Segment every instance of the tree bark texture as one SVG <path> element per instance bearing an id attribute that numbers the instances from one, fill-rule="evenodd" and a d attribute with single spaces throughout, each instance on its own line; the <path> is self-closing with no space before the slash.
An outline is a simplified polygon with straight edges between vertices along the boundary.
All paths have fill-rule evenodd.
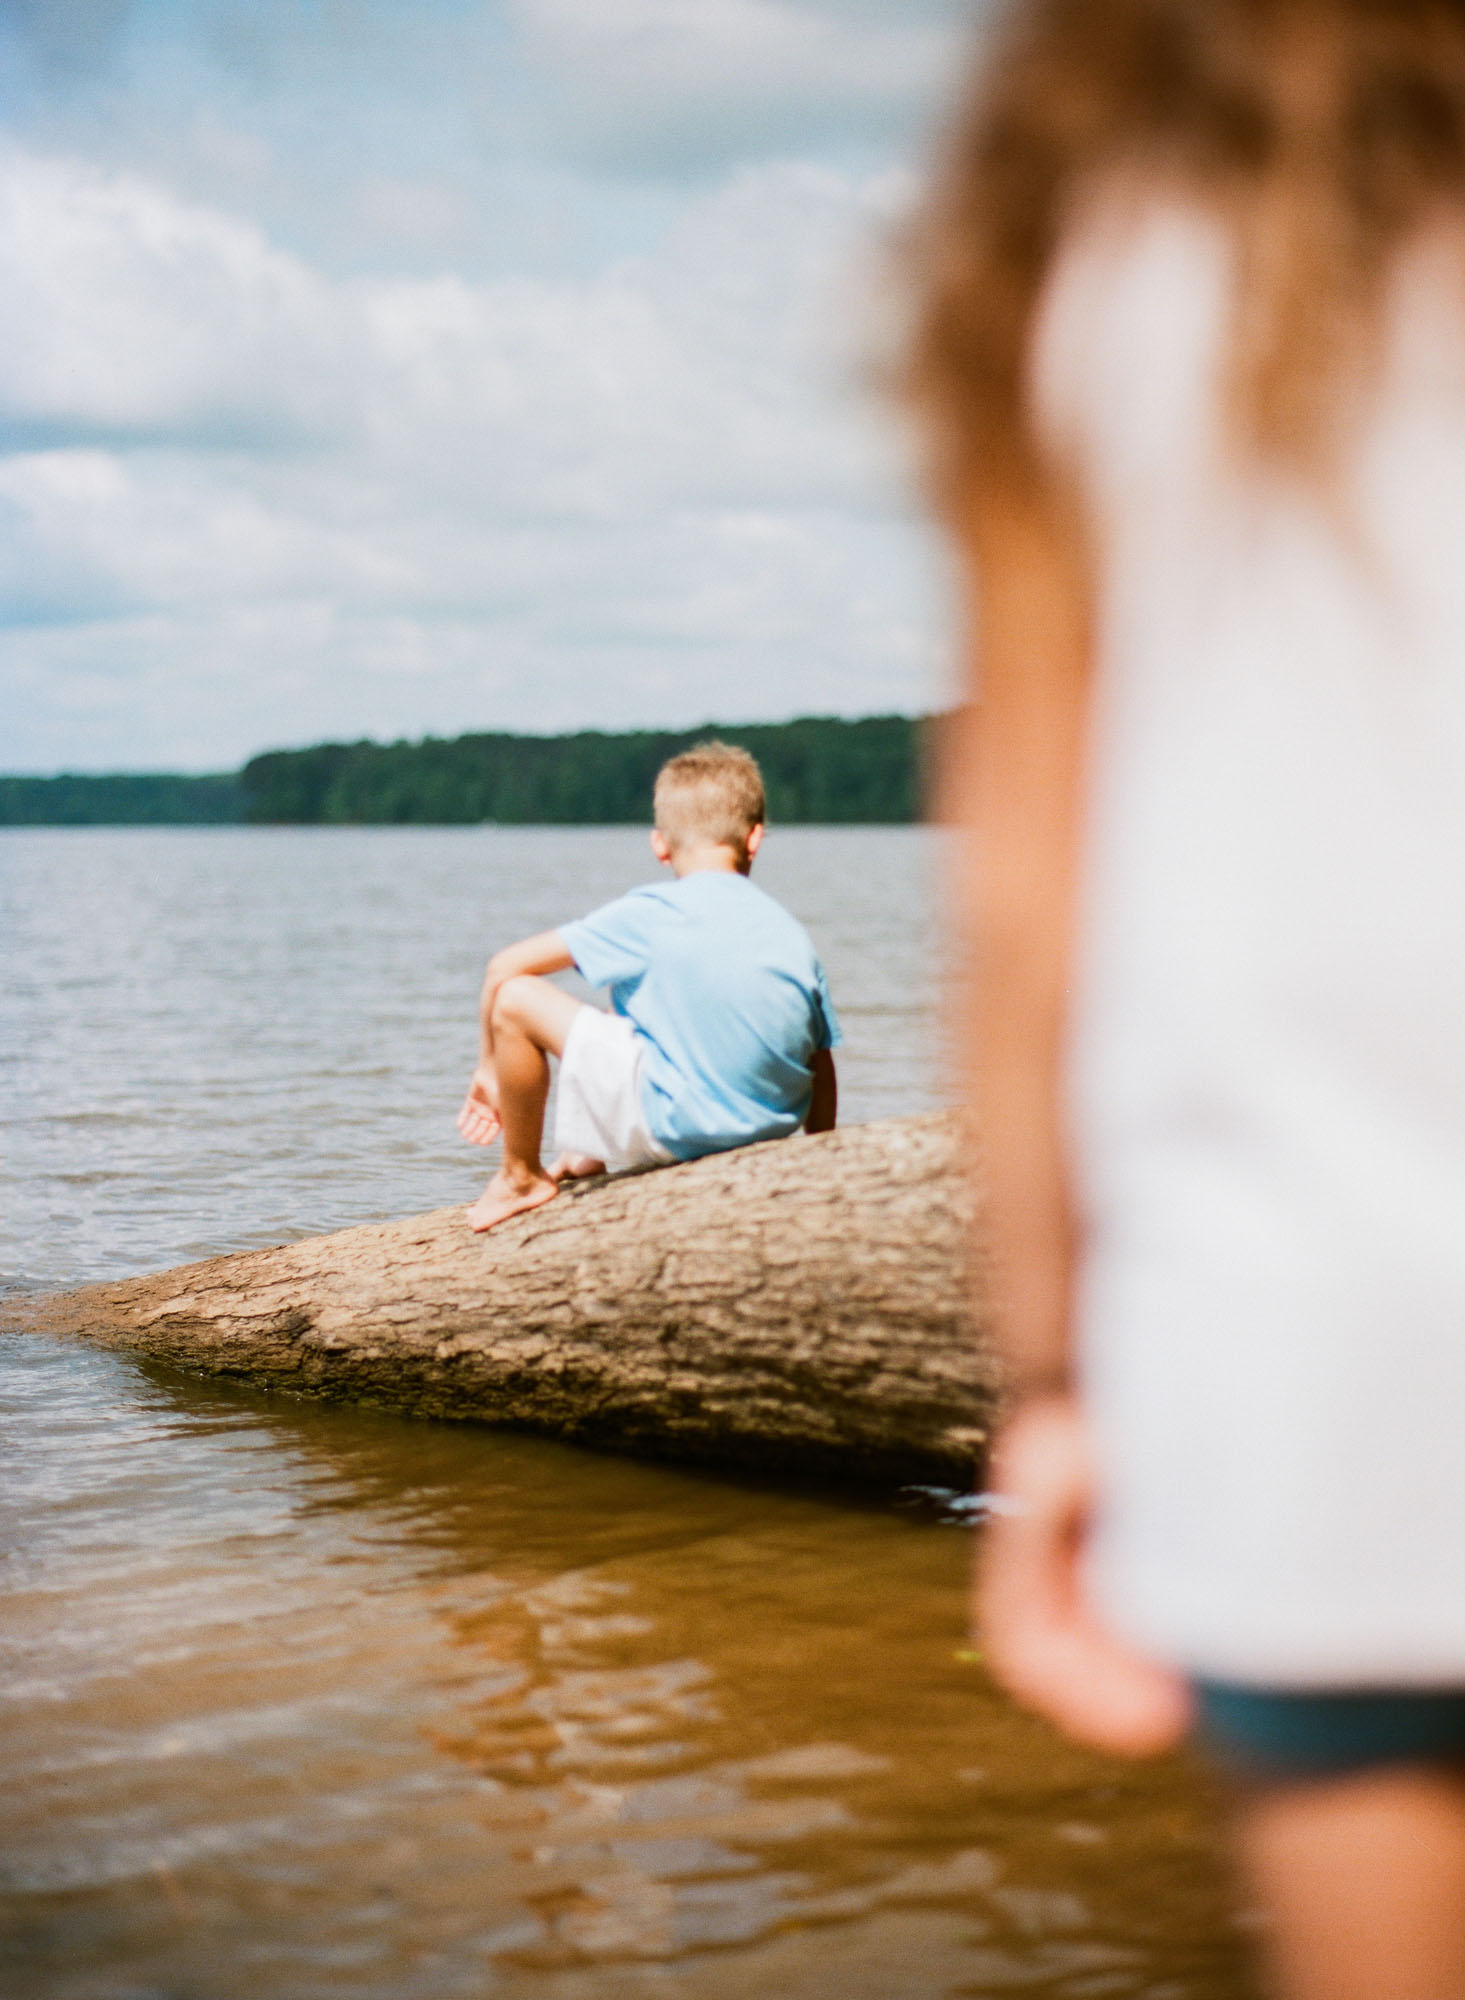
<path id="1" fill-rule="evenodd" d="M 954 1120 L 938 1113 L 797 1137 L 654 1171 L 573 1185 L 543 1208 L 475 1237 L 458 1208 L 214 1259 L 163 1273 L 30 1301 L 28 1324 L 271 1388 L 352 1400 L 434 1418 L 475 1419 L 642 1454 L 875 1483 L 966 1480 L 982 1454 L 999 1386 L 995 1358 L 981 1337 L 968 1189 Z"/>

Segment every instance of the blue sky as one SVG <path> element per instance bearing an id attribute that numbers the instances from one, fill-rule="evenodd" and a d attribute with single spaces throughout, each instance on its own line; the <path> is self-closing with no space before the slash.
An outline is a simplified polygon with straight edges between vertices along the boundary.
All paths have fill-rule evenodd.
<path id="1" fill-rule="evenodd" d="M 911 504 L 900 437 L 860 381 L 887 317 L 870 282 L 880 246 L 908 202 L 973 16 L 958 0 L 135 0 L 6 0 L 0 47 L 0 769 L 228 768 L 260 748 L 323 739 L 916 710 L 945 698 L 946 617 L 939 552 Z"/>

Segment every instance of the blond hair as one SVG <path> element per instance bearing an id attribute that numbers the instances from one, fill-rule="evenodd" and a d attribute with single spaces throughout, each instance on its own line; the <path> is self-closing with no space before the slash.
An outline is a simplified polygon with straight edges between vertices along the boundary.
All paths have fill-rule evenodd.
<path id="1" fill-rule="evenodd" d="M 1239 281 L 1229 342 L 1231 433 L 1245 454 L 1324 473 L 1350 403 L 1368 374 L 1385 280 L 1399 247 L 1440 210 L 1465 216 L 1465 9 L 1455 0 L 1071 0 L 1016 0 L 953 129 L 911 241 L 919 311 L 904 366 L 906 392 L 923 419 L 937 504 L 957 522 L 984 501 L 1020 500 L 1047 485 L 1025 402 L 1027 354 L 1037 302 L 1077 201 L 1105 174 L 1134 173 L 1189 194 L 1229 221 L 1239 249 Z"/>
<path id="2" fill-rule="evenodd" d="M 714 740 L 700 743 L 665 762 L 656 779 L 654 791 L 655 825 L 673 852 L 697 843 L 724 846 L 745 859 L 749 832 L 764 821 L 766 813 L 764 785 L 756 760 L 744 749 Z"/>

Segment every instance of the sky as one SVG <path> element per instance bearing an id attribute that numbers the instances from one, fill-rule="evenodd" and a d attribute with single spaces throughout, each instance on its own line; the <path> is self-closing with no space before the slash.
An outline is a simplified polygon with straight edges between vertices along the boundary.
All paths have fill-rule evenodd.
<path id="1" fill-rule="evenodd" d="M 916 503 L 907 443 L 871 381 L 893 306 L 880 259 L 910 201 L 973 27 L 973 0 L 5 0 L 0 10 L 0 770 L 229 769 L 264 747 L 495 729 L 541 732 L 931 709 L 949 695 L 949 614 L 942 554 Z"/>

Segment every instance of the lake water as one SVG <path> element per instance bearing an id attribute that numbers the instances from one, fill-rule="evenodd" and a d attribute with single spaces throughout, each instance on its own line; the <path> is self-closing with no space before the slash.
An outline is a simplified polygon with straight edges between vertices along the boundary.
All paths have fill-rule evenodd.
<path id="1" fill-rule="evenodd" d="M 1241 1995 L 1243 1913 L 1219 1866 L 1199 1780 L 1179 1759 L 1138 1771 L 1073 1752 L 990 1691 L 964 1632 L 969 1535 L 939 1496 L 875 1503 L 772 1491 L 495 1433 L 254 1394 L 15 1332 L 0 1333 L 0 1995 L 17 2000 L 424 2000 L 463 1994 L 519 2000 L 918 2000 L 1013 1993 L 1202 2000 Z M 476 983 L 491 946 L 584 910 L 651 872 L 639 832 L 485 830 L 88 830 L 0 834 L 0 1299 L 471 1198 L 486 1165 L 452 1130 L 473 1052 Z M 843 1016 L 842 1112 L 860 1119 L 939 1103 L 933 836 L 919 830 L 787 829 L 769 838 L 757 876 L 810 926 Z"/>

